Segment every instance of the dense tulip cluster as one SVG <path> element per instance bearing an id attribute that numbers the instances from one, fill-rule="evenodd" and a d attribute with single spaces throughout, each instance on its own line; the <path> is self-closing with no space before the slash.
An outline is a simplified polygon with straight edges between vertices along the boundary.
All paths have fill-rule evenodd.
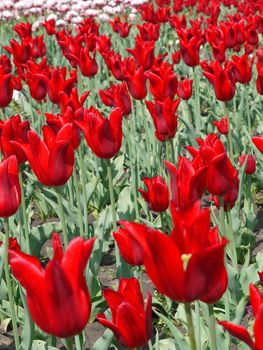
<path id="1" fill-rule="evenodd" d="M 255 192 L 260 195 L 263 147 L 262 124 L 263 66 L 263 1 L 212 0 L 176 0 L 52 1 L 10 2 L 5 0 L 0 5 L 0 19 L 28 16 L 14 25 L 12 33 L 4 22 L 0 60 L 0 151 L 0 213 L 4 242 L 0 249 L 4 273 L 1 289 L 4 300 L 0 307 L 1 314 L 11 318 L 16 349 L 37 349 L 40 331 L 34 333 L 31 318 L 39 328 L 46 348 L 51 342 L 44 333 L 52 335 L 52 347 L 57 345 L 55 337 L 65 338 L 65 346 L 71 350 L 74 335 L 77 350 L 85 350 L 84 337 L 79 335 L 91 321 L 98 322 L 113 332 L 106 331 L 93 348 L 122 347 L 139 350 L 148 345 L 149 349 L 178 348 L 195 350 L 205 348 L 213 350 L 223 349 L 231 349 L 234 343 L 224 332 L 223 328 L 254 350 L 263 350 L 261 331 L 263 323 L 262 295 L 257 286 L 257 272 L 263 269 L 262 252 L 253 251 L 259 215 L 255 210 Z M 105 288 L 98 271 L 109 248 L 114 253 L 117 282 Z M 247 330 L 241 323 L 245 312 L 254 330 Z M 26 322 L 20 335 L 16 326 L 22 320 Z M 31 23 L 31 13 L 39 15 L 37 22 Z M 145 291 L 144 278 L 154 291 Z M 47 243 L 51 238 L 53 249 L 52 257 Z M 247 312 L 248 299 L 253 312 Z M 259 275 L 262 287 L 263 275 L 261 271 Z M 182 305 L 185 309 L 185 319 L 181 311 Z M 168 339 L 160 339 L 170 332 Z M 45 17 L 50 12 L 56 15 Z"/>

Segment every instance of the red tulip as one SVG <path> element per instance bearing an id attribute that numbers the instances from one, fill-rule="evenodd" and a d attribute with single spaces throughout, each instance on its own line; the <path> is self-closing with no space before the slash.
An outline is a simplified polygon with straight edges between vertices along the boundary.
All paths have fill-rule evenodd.
<path id="1" fill-rule="evenodd" d="M 71 92 L 77 79 L 76 72 L 77 71 L 73 71 L 69 73 L 70 77 L 66 80 L 66 67 L 62 67 L 64 68 L 53 68 L 50 75 L 47 88 L 49 99 L 50 97 L 51 102 L 58 104 L 60 103 L 60 92 L 65 92 L 69 96 Z"/>
<path id="2" fill-rule="evenodd" d="M 262 154 L 263 152 L 263 137 L 255 136 L 251 138 L 253 139 L 252 140 L 255 145 Z"/>
<path id="3" fill-rule="evenodd" d="M 191 80 L 186 78 L 178 82 L 178 86 L 177 90 L 178 96 L 184 100 L 188 100 L 192 95 L 192 90 L 193 80 Z"/>
<path id="4" fill-rule="evenodd" d="M 137 25 L 138 30 L 139 28 L 140 34 L 140 35 L 144 41 L 156 41 L 159 39 L 160 33 L 160 23 L 156 24 L 146 22 L 141 25 Z"/>
<path id="5" fill-rule="evenodd" d="M 169 65 L 165 62 L 161 62 L 160 66 L 153 67 L 151 71 L 146 74 L 149 80 L 149 89 L 151 93 L 156 100 L 161 101 L 168 97 L 173 98 L 177 91 L 177 86 L 178 84 L 177 77 L 173 70 L 171 65 Z"/>
<path id="6" fill-rule="evenodd" d="M 137 68 L 134 59 L 128 59 L 130 60 L 126 60 L 126 66 L 124 72 L 124 76 L 125 80 L 127 83 L 129 91 L 133 98 L 136 99 L 141 100 L 145 98 L 147 94 L 146 83 L 146 75 L 145 75 L 143 67 Z"/>
<path id="7" fill-rule="evenodd" d="M 0 66 L 1 70 L 3 69 L 4 74 L 7 74 L 12 72 L 12 65 L 10 59 L 5 55 L 1 55 L 0 58 Z"/>
<path id="8" fill-rule="evenodd" d="M 232 57 L 233 61 L 233 71 L 236 82 L 237 81 L 243 84 L 248 84 L 252 78 L 252 67 L 254 59 L 254 56 L 249 62 L 248 55 L 249 54 L 245 54 L 241 57 L 235 56 Z"/>
<path id="9" fill-rule="evenodd" d="M 256 80 L 256 84 L 257 92 L 261 95 L 263 95 L 263 63 L 262 65 L 259 61 L 257 64 L 257 69 L 258 75 Z"/>
<path id="10" fill-rule="evenodd" d="M 18 164 L 17 160 L 15 156 L 11 156 L 0 163 L 0 217 L 9 217 L 16 213 L 20 205 L 21 199 L 21 192 L 18 175 Z"/>
<path id="11" fill-rule="evenodd" d="M 120 281 L 118 291 L 115 291 L 111 289 L 104 289 L 103 294 L 111 310 L 112 318 L 110 322 L 103 313 L 97 316 L 97 320 L 103 325 L 111 329 L 115 335 L 120 344 L 130 349 L 140 347 L 146 344 L 150 338 L 152 333 L 151 325 L 152 305 L 152 300 L 150 292 L 148 294 L 145 308 L 143 297 L 138 280 L 134 278 L 129 279 L 123 278 Z"/>
<path id="12" fill-rule="evenodd" d="M 206 71 L 202 72 L 212 85 L 214 89 L 217 99 L 225 102 L 230 100 L 234 97 L 236 88 L 235 83 L 233 72 L 233 67 L 231 62 L 226 62 L 224 68 L 221 67 L 218 61 L 214 61 L 210 63 L 210 65 L 206 62 L 201 63 L 202 68 Z"/>
<path id="13" fill-rule="evenodd" d="M 26 299 L 31 316 L 40 329 L 49 334 L 64 338 L 70 337 L 79 333 L 83 330 L 87 323 L 90 315 L 91 307 L 91 302 L 84 274 L 85 269 L 92 250 L 95 239 L 91 239 L 85 242 L 81 237 L 73 238 L 64 254 L 58 234 L 53 233 L 53 243 L 54 257 L 48 263 L 44 269 L 40 262 L 33 256 L 25 254 L 20 251 L 10 250 L 9 255 L 11 269 L 12 273 L 26 290 Z"/>
<path id="14" fill-rule="evenodd" d="M 98 65 L 95 58 L 95 51 L 92 58 L 89 51 L 87 48 L 81 48 L 78 61 L 79 68 L 82 74 L 87 77 L 92 77 L 96 75 L 98 70 Z"/>
<path id="15" fill-rule="evenodd" d="M 121 22 L 120 17 L 115 15 L 114 20 L 110 20 L 109 23 L 110 23 L 112 27 L 114 32 L 118 33 L 122 38 L 124 38 L 128 37 L 130 30 L 130 29 L 132 25 L 127 22 Z"/>
<path id="16" fill-rule="evenodd" d="M 22 163 L 26 161 L 26 156 L 22 145 L 28 142 L 27 135 L 28 130 L 29 132 L 30 126 L 29 121 L 21 122 L 20 115 L 11 116 L 7 121 L 0 125 L 0 144 L 2 152 L 5 158 L 6 158 L 12 155 L 16 156 L 18 163 Z"/>
<path id="17" fill-rule="evenodd" d="M 46 31 L 47 35 L 53 35 L 57 33 L 55 25 L 55 21 L 54 19 L 47 20 L 45 20 L 42 24 Z"/>
<path id="18" fill-rule="evenodd" d="M 32 54 L 32 50 L 31 43 L 32 39 L 28 37 L 22 39 L 20 44 L 14 39 L 13 38 L 10 42 L 11 47 L 6 46 L 2 47 L 7 51 L 11 53 L 13 55 L 16 62 L 21 64 L 25 63 L 31 58 Z"/>
<path id="19" fill-rule="evenodd" d="M 250 155 L 243 154 L 238 158 L 240 165 L 240 166 L 244 166 L 243 165 L 247 158 L 246 168 L 245 169 L 245 173 L 249 175 L 253 174 L 256 170 L 256 161 L 253 155 L 249 154 Z"/>
<path id="20" fill-rule="evenodd" d="M 4 73 L 1 69 L 0 72 L 0 108 L 4 108 L 8 106 L 12 100 L 13 94 L 14 85 L 13 84 L 13 76 L 10 74 L 4 74 Z"/>
<path id="21" fill-rule="evenodd" d="M 136 39 L 136 44 L 134 49 L 127 48 L 126 50 L 133 56 L 137 63 L 138 67 L 143 67 L 144 71 L 149 70 L 152 66 L 154 62 L 154 45 L 155 45 L 154 41 L 144 41 L 141 37 L 137 36 Z"/>
<path id="22" fill-rule="evenodd" d="M 106 35 L 99 35 L 101 36 L 97 36 L 96 41 L 96 46 L 100 54 L 106 54 L 110 52 L 111 48 L 111 37 L 109 37 Z"/>
<path id="23" fill-rule="evenodd" d="M 88 110 L 85 110 L 83 121 L 75 121 L 76 125 L 83 131 L 86 141 L 88 145 L 97 157 L 104 158 L 108 159 L 114 157 L 119 151 L 121 147 L 122 141 L 122 112 L 120 108 L 117 108 L 113 110 L 108 118 L 104 118 L 98 110 L 91 106 Z"/>
<path id="24" fill-rule="evenodd" d="M 191 67 L 195 67 L 195 66 L 199 65 L 199 51 L 202 40 L 196 36 L 192 37 L 191 38 L 187 40 L 180 35 L 179 34 L 180 40 L 180 48 L 181 56 L 185 64 Z"/>
<path id="25" fill-rule="evenodd" d="M 114 232 L 113 235 L 114 238 L 117 243 L 119 249 L 122 257 L 128 264 L 135 266 L 139 266 L 143 265 L 143 250 L 140 242 L 143 238 L 146 231 L 143 225 L 127 222 L 129 221 L 119 221 L 122 227 L 118 228 L 118 231 Z"/>
<path id="26" fill-rule="evenodd" d="M 166 97 L 163 102 L 157 101 L 157 100 L 153 102 L 147 101 L 146 102 L 147 107 L 150 113 L 154 123 L 156 129 L 155 134 L 158 140 L 162 142 L 166 141 L 166 140 L 174 137 L 176 133 L 177 129 L 177 124 L 178 116 L 176 112 L 180 102 L 180 98 L 173 101 L 170 97 Z"/>
<path id="27" fill-rule="evenodd" d="M 216 121 L 213 122 L 219 132 L 220 133 L 226 135 L 227 135 L 229 131 L 228 126 L 228 118 L 226 117 L 221 118 L 219 121 L 214 120 Z"/>
<path id="28" fill-rule="evenodd" d="M 152 178 L 144 178 L 142 179 L 147 187 L 148 191 L 145 191 L 141 189 L 138 189 L 139 193 L 140 192 L 147 203 L 150 209 L 156 212 L 163 212 L 168 208 L 169 204 L 169 192 L 168 187 L 164 179 L 160 176 L 156 176 Z"/>
<path id="29" fill-rule="evenodd" d="M 251 283 L 250 287 L 250 301 L 255 319 L 253 327 L 254 337 L 252 338 L 250 334 L 246 328 L 242 326 L 234 324 L 228 321 L 218 321 L 231 335 L 240 340 L 244 342 L 253 350 L 263 350 L 263 339 L 262 335 L 263 319 L 263 298 L 261 294 L 257 288 Z"/>
<path id="30" fill-rule="evenodd" d="M 57 135 L 48 132 L 48 127 L 43 128 L 44 141 L 42 141 L 36 132 L 31 129 L 28 133 L 28 143 L 23 145 L 23 148 L 26 154 L 29 163 L 38 179 L 43 185 L 50 186 L 61 186 L 65 184 L 72 174 L 74 163 L 74 151 L 71 142 L 73 124 L 67 124 L 61 128 Z"/>
<path id="31" fill-rule="evenodd" d="M 14 31 L 18 34 L 21 39 L 28 37 L 32 38 L 32 24 L 28 22 L 22 23 L 24 22 L 19 22 L 21 23 L 18 23 L 13 27 Z"/>
<path id="32" fill-rule="evenodd" d="M 199 200 L 202 196 L 204 191 L 206 175 L 206 167 L 200 167 L 200 169 L 196 170 L 191 162 L 185 157 L 179 157 L 178 164 L 178 169 L 172 164 L 165 161 L 165 164 L 168 170 L 170 177 L 170 186 L 172 195 L 172 199 L 171 201 L 172 207 L 179 211 L 183 211 L 193 206 L 195 202 Z"/>
<path id="33" fill-rule="evenodd" d="M 108 106 L 113 107 L 117 107 L 121 108 L 123 115 L 123 116 L 127 116 L 130 114 L 132 106 L 130 96 L 128 92 L 126 83 L 124 82 L 125 83 L 115 85 L 111 82 L 111 87 L 106 90 L 99 90 L 99 95 L 103 103 Z"/>

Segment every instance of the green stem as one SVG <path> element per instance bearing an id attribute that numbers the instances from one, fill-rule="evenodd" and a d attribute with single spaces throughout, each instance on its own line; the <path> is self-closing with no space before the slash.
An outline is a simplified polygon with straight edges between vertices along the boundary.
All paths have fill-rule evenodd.
<path id="1" fill-rule="evenodd" d="M 197 301 L 194 303 L 195 307 L 195 320 L 196 338 L 196 342 L 197 350 L 201 350 L 201 334 L 200 317 L 200 309 L 199 302 Z"/>
<path id="2" fill-rule="evenodd" d="M 227 135 L 229 147 L 229 153 L 231 161 L 233 162 L 233 141 L 232 137 L 231 122 L 228 109 L 227 104 L 226 102 L 223 102 L 224 112 L 225 117 L 227 117 L 228 123 L 228 133 Z"/>
<path id="3" fill-rule="evenodd" d="M 117 231 L 117 223 L 116 216 L 115 201 L 113 187 L 112 169 L 111 166 L 111 159 L 107 160 L 107 171 L 109 187 L 110 195 L 111 206 L 112 220 L 113 230 L 116 231 Z M 120 253 L 118 247 L 115 240 L 116 261 L 117 268 L 121 266 Z"/>
<path id="4" fill-rule="evenodd" d="M 83 198 L 84 219 L 84 230 L 85 234 L 89 236 L 88 217 L 87 198 L 86 190 L 85 185 L 86 184 L 84 168 L 84 160 L 83 162 L 84 156 L 84 152 L 82 149 L 81 144 L 80 147 L 80 155 L 79 159 L 80 173 L 80 179 L 82 184 Z M 98 174 L 97 175 L 98 177 Z"/>
<path id="5" fill-rule="evenodd" d="M 208 304 L 209 316 L 209 324 L 210 338 L 210 342 L 211 350 L 217 350 L 216 332 L 216 325 L 215 321 L 213 305 L 212 304 Z"/>
<path id="6" fill-rule="evenodd" d="M 153 350 L 153 347 L 151 339 L 148 341 L 148 344 L 149 350 Z"/>
<path id="7" fill-rule="evenodd" d="M 248 127 L 248 132 L 252 137 L 251 133 L 252 134 L 251 118 L 250 113 L 249 107 L 248 92 L 246 89 L 246 85 L 243 86 L 245 98 L 244 103 L 245 103 L 245 107 L 244 109 L 247 115 Z"/>
<path id="8" fill-rule="evenodd" d="M 232 217 L 231 212 L 229 207 L 227 213 L 228 231 L 230 240 L 229 244 L 232 252 L 231 254 L 231 258 L 233 266 L 236 272 L 238 269 L 237 254 L 236 249 L 235 238 L 233 232 Z"/>
<path id="9" fill-rule="evenodd" d="M 199 85 L 199 78 L 197 70 L 197 66 L 193 68 L 194 74 L 194 81 L 195 99 L 195 110 L 196 126 L 195 124 L 197 135 L 199 135 L 201 127 L 201 121 L 200 104 Z"/>
<path id="10" fill-rule="evenodd" d="M 164 218 L 164 214 L 165 213 L 161 212 L 160 213 L 161 224 L 162 232 L 165 232 Z"/>
<path id="11" fill-rule="evenodd" d="M 73 171 L 73 180 L 74 186 L 76 193 L 77 205 L 78 213 L 78 217 L 80 232 L 80 236 L 83 237 L 84 237 L 83 220 L 81 206 L 80 194 L 79 185 L 75 168 L 74 166 Z"/>
<path id="12" fill-rule="evenodd" d="M 76 350 L 82 350 L 81 342 L 80 339 L 80 335 L 76 335 L 74 338 L 75 340 Z"/>
<path id="13" fill-rule="evenodd" d="M 26 245 L 26 250 L 29 255 L 31 253 L 30 244 L 28 220 L 26 210 L 25 196 L 23 183 L 22 176 L 22 170 L 20 165 L 19 170 L 19 180 L 21 191 L 21 207 L 23 222 L 23 228 L 25 237 Z"/>
<path id="14" fill-rule="evenodd" d="M 11 315 L 15 345 L 16 349 L 18 350 L 20 345 L 20 341 L 18 332 L 16 316 L 15 308 L 14 303 L 14 299 L 11 281 L 11 277 L 9 269 L 9 264 L 8 259 L 9 253 L 9 225 L 8 218 L 4 218 L 4 228 L 5 232 L 4 243 L 5 248 L 4 249 L 4 258 L 3 256 L 4 264 L 4 268 L 6 280 L 6 286 L 7 286 L 9 302 Z"/>
<path id="15" fill-rule="evenodd" d="M 70 338 L 65 338 L 65 343 L 67 350 L 73 350 L 74 348 L 73 341 L 73 337 L 68 337 Z"/>
<path id="16" fill-rule="evenodd" d="M 175 157 L 176 159 L 175 155 L 174 140 L 172 137 L 171 139 L 169 139 L 170 146 L 171 150 L 171 160 L 172 164 L 175 164 Z"/>
<path id="17" fill-rule="evenodd" d="M 186 319 L 187 321 L 188 333 L 191 346 L 191 350 L 196 350 L 196 343 L 194 331 L 193 321 L 192 316 L 191 305 L 190 303 L 186 303 L 184 304 L 185 308 Z"/>
<path id="18" fill-rule="evenodd" d="M 224 203 L 224 198 L 225 197 L 221 196 L 219 198 L 220 209 L 219 210 L 219 218 L 220 228 L 221 236 L 226 236 L 225 222 L 225 218 Z"/>
<path id="19" fill-rule="evenodd" d="M 64 242 L 64 246 L 65 248 L 67 247 L 69 242 L 68 241 L 66 226 L 64 211 L 63 205 L 62 202 L 62 197 L 60 191 L 59 193 L 59 189 L 56 189 L 57 198 L 58 206 L 58 212 L 62 227 L 63 238 Z"/>

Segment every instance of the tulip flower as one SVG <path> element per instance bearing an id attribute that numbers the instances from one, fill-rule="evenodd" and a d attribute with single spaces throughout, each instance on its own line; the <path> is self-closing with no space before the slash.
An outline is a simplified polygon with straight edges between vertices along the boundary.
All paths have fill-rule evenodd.
<path id="1" fill-rule="evenodd" d="M 147 187 L 148 191 L 145 191 L 141 189 L 138 189 L 139 193 L 140 192 L 147 203 L 150 209 L 156 212 L 163 212 L 168 208 L 169 204 L 169 192 L 168 187 L 164 179 L 160 176 L 156 176 L 152 178 L 144 178 L 142 179 L 145 184 Z"/>
<path id="2" fill-rule="evenodd" d="M 121 345 L 127 348 L 132 349 L 146 345 L 151 336 L 152 332 L 151 326 L 152 302 L 151 294 L 149 292 L 147 298 L 146 305 L 145 307 L 143 297 L 138 280 L 134 278 L 126 279 L 127 278 L 122 278 L 119 283 L 118 292 L 108 288 L 103 290 L 103 295 L 111 310 L 113 320 L 109 321 L 103 313 L 97 316 L 97 320 L 103 325 L 111 329 Z"/>
<path id="3" fill-rule="evenodd" d="M 263 137 L 255 136 L 251 138 L 253 139 L 252 140 L 255 145 L 260 152 L 263 153 Z"/>
<path id="4" fill-rule="evenodd" d="M 199 51 L 202 41 L 199 37 L 193 36 L 190 40 L 186 40 L 186 39 L 181 37 L 180 40 L 180 48 L 181 56 L 185 64 L 191 67 L 195 67 L 195 66 L 199 65 Z"/>
<path id="5" fill-rule="evenodd" d="M 229 131 L 228 126 L 228 118 L 226 117 L 221 118 L 219 121 L 214 120 L 216 121 L 213 122 L 217 129 L 219 133 L 226 135 L 227 135 Z"/>
<path id="6" fill-rule="evenodd" d="M 138 247 L 137 252 L 143 256 L 143 263 L 146 269 L 147 274 L 159 292 L 171 298 L 172 300 L 182 302 L 191 302 L 195 300 L 201 300 L 207 303 L 213 303 L 219 300 L 227 288 L 227 273 L 224 263 L 224 248 L 227 242 L 225 238 L 221 239 L 216 228 L 210 229 L 210 214 L 209 209 L 201 210 L 200 201 L 197 201 L 194 206 L 190 208 L 182 214 L 173 209 L 174 228 L 170 236 L 168 236 L 162 232 L 149 228 L 145 224 L 129 223 L 128 232 L 135 244 L 140 245 L 143 255 Z M 142 226 L 138 229 L 138 225 Z M 127 231 L 126 227 L 123 228 Z"/>
<path id="7" fill-rule="evenodd" d="M 38 134 L 34 131 L 30 130 L 27 135 L 29 143 L 23 144 L 23 148 L 29 163 L 38 180 L 44 185 L 49 186 L 61 186 L 65 184 L 72 174 L 74 163 L 74 151 L 71 143 L 73 125 L 68 123 L 61 128 L 57 135 L 48 132 L 48 127 L 43 128 L 43 132 L 44 140 L 42 141 Z"/>
<path id="8" fill-rule="evenodd" d="M 98 50 L 101 54 L 106 54 L 110 52 L 111 48 L 111 37 L 109 37 L 106 35 L 99 35 L 101 36 L 97 36 L 96 41 L 96 46 Z"/>
<path id="9" fill-rule="evenodd" d="M 115 85 L 111 83 L 111 87 L 106 90 L 99 90 L 99 95 L 103 103 L 108 106 L 113 107 L 117 107 L 121 108 L 123 115 L 123 116 L 127 116 L 130 114 L 132 106 L 130 96 L 128 92 L 126 83 L 124 82 L 125 83 Z"/>
<path id="10" fill-rule="evenodd" d="M 126 65 L 124 70 L 124 78 L 127 83 L 129 91 L 133 98 L 136 99 L 141 100 L 145 98 L 147 94 L 146 83 L 147 78 L 146 77 L 143 67 L 137 68 L 134 59 L 128 59 L 130 60 L 126 60 Z"/>
<path id="11" fill-rule="evenodd" d="M 232 57 L 233 61 L 233 71 L 236 82 L 237 81 L 243 84 L 248 84 L 252 78 L 252 67 L 254 59 L 254 57 L 250 60 L 249 61 L 248 54 L 244 54 L 242 57 L 234 56 Z"/>
<path id="12" fill-rule="evenodd" d="M 2 69 L 0 71 L 0 108 L 4 108 L 8 106 L 12 100 L 13 92 L 14 87 L 12 79 L 13 77 L 10 73 L 6 74 L 4 73 Z"/>
<path id="13" fill-rule="evenodd" d="M 180 102 L 180 98 L 173 101 L 170 97 L 166 97 L 163 102 L 157 101 L 151 102 L 146 100 L 146 105 L 150 113 L 154 123 L 156 129 L 155 134 L 158 140 L 162 142 L 166 141 L 166 140 L 174 137 L 176 133 L 177 129 L 177 124 L 178 116 L 176 112 Z"/>
<path id="14" fill-rule="evenodd" d="M 63 338 L 71 337 L 81 332 L 86 325 L 89 319 L 91 308 L 91 302 L 84 274 L 85 269 L 93 247 L 95 238 L 85 241 L 80 236 L 72 240 L 64 254 L 58 233 L 53 233 L 52 243 L 53 245 L 54 255 L 45 268 L 43 268 L 39 260 L 33 256 L 25 254 L 18 250 L 10 249 L 9 258 L 12 273 L 25 289 L 28 308 L 32 318 L 39 328 L 49 334 Z"/>
<path id="15" fill-rule="evenodd" d="M 21 39 L 28 37 L 32 38 L 32 24 L 28 22 L 22 23 L 24 22 L 19 22 L 21 23 L 17 23 L 13 28 L 14 31 L 18 34 Z"/>
<path id="16" fill-rule="evenodd" d="M 257 92 L 261 95 L 263 95 L 263 64 L 259 64 L 261 63 L 259 61 L 257 64 L 257 69 L 258 75 L 256 80 L 256 84 Z"/>
<path id="17" fill-rule="evenodd" d="M 262 326 L 263 328 L 263 299 L 261 294 L 259 290 L 251 283 L 249 287 L 250 295 L 250 301 L 252 309 L 254 316 L 254 323 L 253 327 L 254 337 L 251 336 L 247 329 L 243 326 L 237 325 L 232 323 L 228 321 L 218 321 L 218 323 L 222 325 L 231 335 L 240 340 L 244 342 L 253 350 L 259 350 L 263 349 Z"/>
<path id="18" fill-rule="evenodd" d="M 16 62 L 21 64 L 25 63 L 30 59 L 32 55 L 31 38 L 27 37 L 22 39 L 20 44 L 14 39 L 13 38 L 10 42 L 10 46 L 12 47 L 4 46 L 3 48 L 7 51 L 13 55 Z"/>
<path id="19" fill-rule="evenodd" d="M 235 83 L 235 79 L 233 73 L 233 66 L 231 62 L 226 61 L 224 68 L 222 68 L 218 61 L 214 61 L 210 63 L 210 65 L 206 62 L 201 63 L 201 67 L 202 67 L 204 71 L 203 73 L 212 85 L 214 89 L 217 99 L 224 102 L 229 101 L 234 97 L 236 88 Z"/>
<path id="20" fill-rule="evenodd" d="M 253 155 L 252 154 L 246 155 L 247 154 L 243 154 L 238 158 L 240 165 L 240 166 L 244 166 L 243 165 L 247 158 L 247 161 L 245 171 L 246 174 L 251 175 L 256 171 L 256 161 Z"/>
<path id="21" fill-rule="evenodd" d="M 113 233 L 114 238 L 117 243 L 119 249 L 122 257 L 128 264 L 135 266 L 139 266 L 143 265 L 143 250 L 140 242 L 143 237 L 145 233 L 145 228 L 141 224 L 131 223 L 127 221 L 120 221 L 119 223 L 123 226 L 117 229 L 119 230 Z"/>
<path id="22" fill-rule="evenodd" d="M 98 70 L 98 66 L 97 62 L 95 58 L 95 52 L 91 57 L 89 50 L 86 48 L 81 48 L 79 57 L 78 62 L 79 68 L 82 74 L 83 75 L 87 77 L 92 77 L 96 75 Z"/>
<path id="23" fill-rule="evenodd" d="M 112 27 L 114 32 L 118 33 L 122 38 L 124 38 L 128 37 L 132 24 L 130 24 L 127 22 L 121 22 L 120 17 L 115 15 L 114 20 L 110 20 L 109 23 L 110 23 Z"/>
<path id="24" fill-rule="evenodd" d="M 0 58 L 0 66 L 1 70 L 3 69 L 4 74 L 7 74 L 12 72 L 12 65 L 10 59 L 5 55 L 1 55 Z"/>
<path id="25" fill-rule="evenodd" d="M 0 163 L 0 217 L 9 217 L 16 213 L 20 205 L 21 199 L 21 192 L 18 175 L 18 164 L 17 160 L 15 156 L 11 156 Z"/>
<path id="26" fill-rule="evenodd" d="M 0 146 L 3 154 L 5 158 L 6 158 L 12 155 L 16 156 L 18 163 L 24 163 L 27 159 L 22 145 L 28 142 L 27 135 L 28 130 L 29 132 L 30 126 L 29 121 L 22 122 L 20 115 L 10 116 L 10 118 L 2 124 L 0 124 Z"/>
<path id="27" fill-rule="evenodd" d="M 177 91 L 177 87 L 178 83 L 176 74 L 173 71 L 172 66 L 167 64 L 166 62 L 162 62 L 159 67 L 153 67 L 151 71 L 146 74 L 149 80 L 149 89 L 151 93 L 156 100 L 161 101 L 168 97 L 173 98 Z"/>
<path id="28" fill-rule="evenodd" d="M 86 141 L 88 145 L 97 157 L 108 159 L 114 157 L 119 151 L 121 147 L 122 141 L 122 112 L 120 108 L 117 108 L 113 110 L 108 118 L 104 118 L 98 110 L 93 107 L 88 108 L 90 109 L 85 110 L 83 121 L 75 121 L 75 124 L 83 131 Z"/>
<path id="29" fill-rule="evenodd" d="M 186 78 L 178 82 L 178 86 L 177 90 L 178 96 L 184 100 L 188 100 L 192 95 L 192 90 L 193 80 L 191 80 Z"/>
<path id="30" fill-rule="evenodd" d="M 197 170 L 196 171 L 194 167 L 190 160 L 185 157 L 179 157 L 178 164 L 178 169 L 172 164 L 166 161 L 165 160 L 165 164 L 169 173 L 170 177 L 170 185 L 172 196 L 171 203 L 173 208 L 179 211 L 183 211 L 191 207 L 197 201 L 202 197 L 204 191 L 206 175 L 206 167 L 204 166 Z"/>
<path id="31" fill-rule="evenodd" d="M 154 62 L 154 41 L 144 41 L 141 37 L 137 36 L 136 39 L 136 44 L 134 49 L 127 48 L 126 51 L 127 51 L 133 56 L 137 63 L 138 67 L 143 67 L 144 71 L 149 70 L 152 66 Z"/>
<path id="32" fill-rule="evenodd" d="M 141 38 L 145 41 L 156 41 L 159 39 L 160 33 L 160 23 L 156 24 L 146 22 L 141 25 L 137 25 L 137 27 L 140 33 Z"/>

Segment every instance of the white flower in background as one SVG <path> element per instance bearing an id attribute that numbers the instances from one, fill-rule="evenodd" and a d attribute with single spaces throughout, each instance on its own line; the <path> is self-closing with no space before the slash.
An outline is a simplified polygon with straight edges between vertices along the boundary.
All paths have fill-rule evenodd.
<path id="1" fill-rule="evenodd" d="M 64 20 L 60 19 L 56 21 L 56 26 L 59 27 L 63 27 L 67 24 L 66 23 Z"/>
<path id="2" fill-rule="evenodd" d="M 47 21 L 52 20 L 52 19 L 57 20 L 58 16 L 55 14 L 51 14 L 47 16 L 46 19 Z"/>
<path id="3" fill-rule="evenodd" d="M 103 22 L 108 22 L 110 18 L 110 16 L 109 15 L 105 13 L 101 13 L 100 15 L 99 13 L 98 19 Z"/>
<path id="4" fill-rule="evenodd" d="M 18 101 L 20 96 L 21 96 L 21 91 L 15 90 L 13 90 L 13 93 L 12 98 L 14 101 Z"/>

